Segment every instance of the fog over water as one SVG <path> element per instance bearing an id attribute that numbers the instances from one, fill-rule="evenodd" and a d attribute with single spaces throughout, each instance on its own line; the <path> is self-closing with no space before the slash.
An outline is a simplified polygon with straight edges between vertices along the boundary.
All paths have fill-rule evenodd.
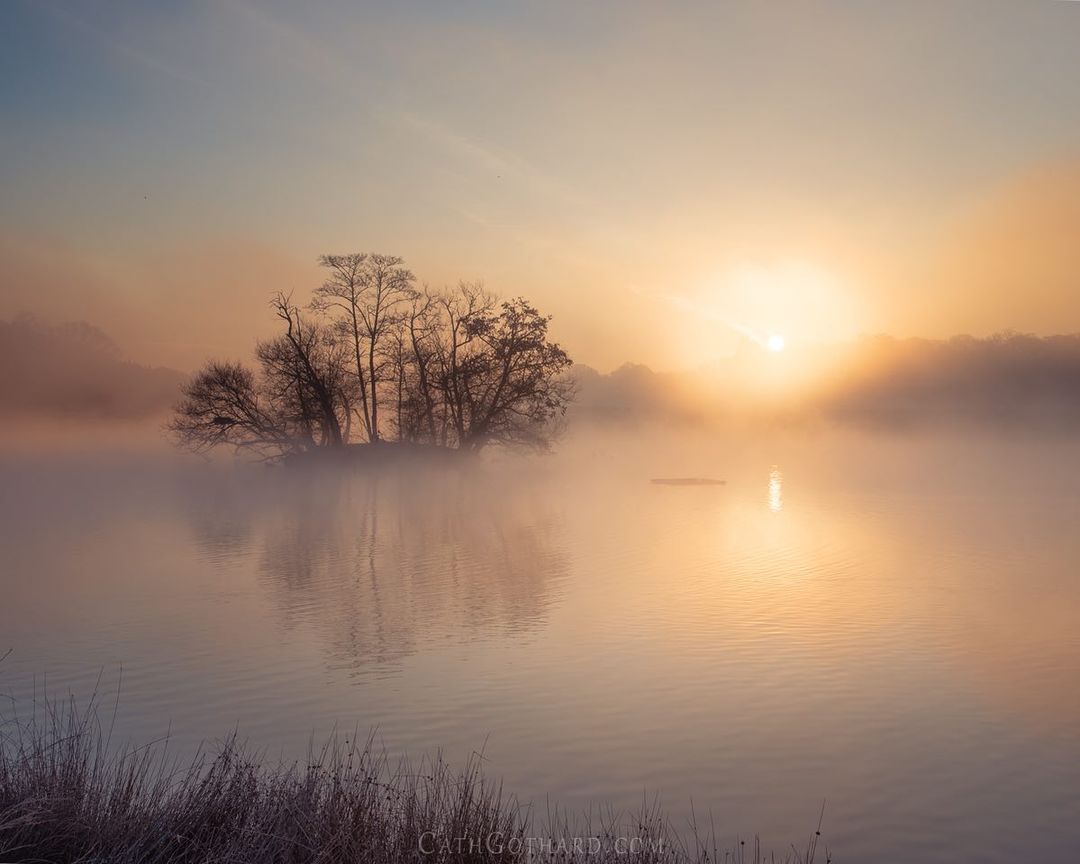
<path id="1" fill-rule="evenodd" d="M 1063 860 L 1080 845 L 1080 698 L 1077 694 L 1080 536 L 1080 446 L 1060 439 L 933 434 L 863 436 L 837 430 L 752 436 L 578 425 L 552 458 L 494 457 L 464 470 L 398 469 L 359 474 L 206 463 L 123 448 L 11 453 L 0 463 L 0 534 L 4 563 L 0 650 L 14 649 L 0 667 L 0 689 L 22 713 L 42 694 L 87 696 L 97 687 L 110 706 L 120 686 L 117 734 L 142 742 L 170 731 L 178 753 L 236 730 L 269 753 L 297 754 L 333 728 L 373 730 L 387 750 L 419 755 L 441 749 L 454 761 L 483 748 L 488 772 L 525 800 L 633 808 L 655 792 L 678 823 L 710 809 L 723 836 L 757 834 L 777 849 L 804 836 L 827 798 L 825 837 L 849 861 Z M 723 477 L 727 486 L 657 486 L 653 477 Z"/>

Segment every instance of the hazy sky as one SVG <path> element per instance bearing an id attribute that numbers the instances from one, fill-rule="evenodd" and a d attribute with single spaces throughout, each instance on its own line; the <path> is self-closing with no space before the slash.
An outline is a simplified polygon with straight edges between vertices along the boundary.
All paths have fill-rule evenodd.
<path id="1" fill-rule="evenodd" d="M 733 350 L 739 332 L 817 342 L 869 332 L 935 336 L 1013 328 L 1044 333 L 1080 330 L 1080 2 L 647 3 L 274 3 L 6 2 L 0 10 L 0 316 L 26 309 L 56 319 L 86 319 L 105 328 L 137 359 L 190 368 L 206 356 L 247 356 L 251 340 L 273 326 L 264 301 L 278 287 L 306 295 L 318 282 L 318 253 L 374 249 L 404 255 L 420 278 L 434 284 L 479 277 L 502 295 L 522 293 L 556 316 L 554 331 L 577 359 L 605 369 L 631 358 L 663 369 L 707 363 Z"/>

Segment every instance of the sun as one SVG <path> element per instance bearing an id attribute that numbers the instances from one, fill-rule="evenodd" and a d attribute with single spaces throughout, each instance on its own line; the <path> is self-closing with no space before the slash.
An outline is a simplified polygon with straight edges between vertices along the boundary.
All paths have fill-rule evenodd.
<path id="1" fill-rule="evenodd" d="M 769 351 L 777 353 L 784 350 L 786 343 L 785 339 L 782 335 L 776 334 L 771 334 L 766 341 L 766 346 Z"/>

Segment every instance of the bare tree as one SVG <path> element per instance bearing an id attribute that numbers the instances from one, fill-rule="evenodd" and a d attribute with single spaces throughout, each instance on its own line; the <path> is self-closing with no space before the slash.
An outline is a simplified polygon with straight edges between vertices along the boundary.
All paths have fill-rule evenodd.
<path id="1" fill-rule="evenodd" d="M 399 257 L 371 253 L 368 257 L 366 271 L 368 304 L 360 311 L 367 330 L 369 371 L 368 384 L 370 391 L 371 423 L 371 442 L 379 441 L 378 396 L 378 387 L 381 377 L 382 359 L 379 355 L 383 338 L 397 323 L 401 305 L 414 296 L 412 285 L 415 280 L 414 274 L 402 266 L 403 260 Z"/>
<path id="2" fill-rule="evenodd" d="M 320 264 L 331 271 L 330 277 L 316 292 L 313 306 L 321 311 L 335 313 L 339 328 L 343 329 L 351 336 L 365 430 L 371 443 L 380 440 L 379 421 L 380 388 L 391 348 L 388 344 L 388 337 L 401 322 L 403 306 L 417 295 L 413 287 L 415 279 L 400 257 L 373 253 L 354 253 L 346 255 L 328 255 L 320 258 Z"/>
<path id="3" fill-rule="evenodd" d="M 453 444 L 460 447 L 465 440 L 472 416 L 472 381 L 484 372 L 477 347 L 477 330 L 475 323 L 490 316 L 495 306 L 495 299 L 478 283 L 461 282 L 455 290 L 443 292 L 436 297 L 440 319 L 435 340 L 438 369 L 438 384 L 442 395 L 445 413 L 440 443 L 445 446 L 450 443 L 449 436 L 453 434 Z"/>
<path id="4" fill-rule="evenodd" d="M 368 257 L 366 253 L 352 253 L 343 255 L 325 255 L 320 257 L 319 264 L 330 271 L 328 278 L 315 291 L 311 306 L 320 312 L 335 315 L 336 326 L 349 338 L 359 401 L 359 415 L 367 439 L 372 440 L 371 414 L 368 402 L 364 357 L 366 353 L 367 328 L 363 321 L 360 310 L 366 305 L 366 265 Z"/>
<path id="5" fill-rule="evenodd" d="M 298 308 L 292 304 L 290 296 L 279 292 L 270 304 L 286 327 L 285 335 L 257 347 L 257 354 L 268 378 L 293 392 L 304 424 L 317 424 L 321 436 L 320 445 L 339 446 L 346 442 L 342 434 L 339 409 L 343 387 L 339 345 L 328 331 L 304 320 Z"/>
<path id="6" fill-rule="evenodd" d="M 550 342 L 547 335 L 549 319 L 521 297 L 501 303 L 497 313 L 486 310 L 466 318 L 464 326 L 473 347 L 457 365 L 460 384 L 455 389 L 461 399 L 456 409 L 462 431 L 457 446 L 475 452 L 492 443 L 548 449 L 574 393 L 574 383 L 564 374 L 573 363 L 558 343 Z"/>
<path id="7" fill-rule="evenodd" d="M 169 427 L 181 445 L 199 452 L 221 444 L 251 450 L 266 458 L 322 447 L 341 447 L 348 437 L 341 424 L 349 420 L 352 386 L 345 373 L 348 364 L 342 342 L 327 328 L 307 322 L 285 294 L 275 295 L 271 306 L 285 325 L 284 334 L 257 344 L 258 376 L 239 364 L 211 362 L 186 385 Z"/>
<path id="8" fill-rule="evenodd" d="M 240 364 L 211 361 L 184 386 L 181 400 L 176 406 L 168 427 L 182 447 L 201 453 L 217 446 L 229 446 L 238 451 L 248 450 L 264 457 L 271 457 L 302 448 L 275 407 L 260 397 L 254 374 Z"/>
<path id="9" fill-rule="evenodd" d="M 410 430 L 411 440 L 425 440 L 432 444 L 440 443 L 440 429 L 445 428 L 445 412 L 440 411 L 441 403 L 436 377 L 437 371 L 436 366 L 439 349 L 440 324 L 439 309 L 436 296 L 425 286 L 424 291 L 416 296 L 403 320 L 402 331 L 402 340 L 405 344 L 404 361 L 411 367 L 412 379 L 407 396 L 408 413 L 412 421 Z"/>

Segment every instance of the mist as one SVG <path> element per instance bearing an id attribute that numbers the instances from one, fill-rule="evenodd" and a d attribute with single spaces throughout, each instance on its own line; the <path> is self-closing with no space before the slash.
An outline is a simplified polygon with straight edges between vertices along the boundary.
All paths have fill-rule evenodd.
<path id="1" fill-rule="evenodd" d="M 577 388 L 566 427 L 606 428 L 610 435 L 644 426 L 757 435 L 766 430 L 795 432 L 813 427 L 860 430 L 891 434 L 950 429 L 1009 434 L 1072 435 L 1080 425 L 1080 335 L 1039 336 L 1006 332 L 986 337 L 958 336 L 948 340 L 902 339 L 881 335 L 828 345 L 794 346 L 777 355 L 747 341 L 732 357 L 694 371 L 657 372 L 642 364 L 628 363 L 607 374 L 578 363 L 569 373 Z M 0 323 L 0 360 L 8 373 L 0 381 L 0 416 L 5 418 L 5 440 L 47 448 L 83 443 L 93 447 L 108 441 L 114 446 L 168 446 L 163 426 L 187 376 L 177 370 L 148 366 L 128 358 L 106 332 L 88 322 L 49 323 L 28 314 Z"/>

